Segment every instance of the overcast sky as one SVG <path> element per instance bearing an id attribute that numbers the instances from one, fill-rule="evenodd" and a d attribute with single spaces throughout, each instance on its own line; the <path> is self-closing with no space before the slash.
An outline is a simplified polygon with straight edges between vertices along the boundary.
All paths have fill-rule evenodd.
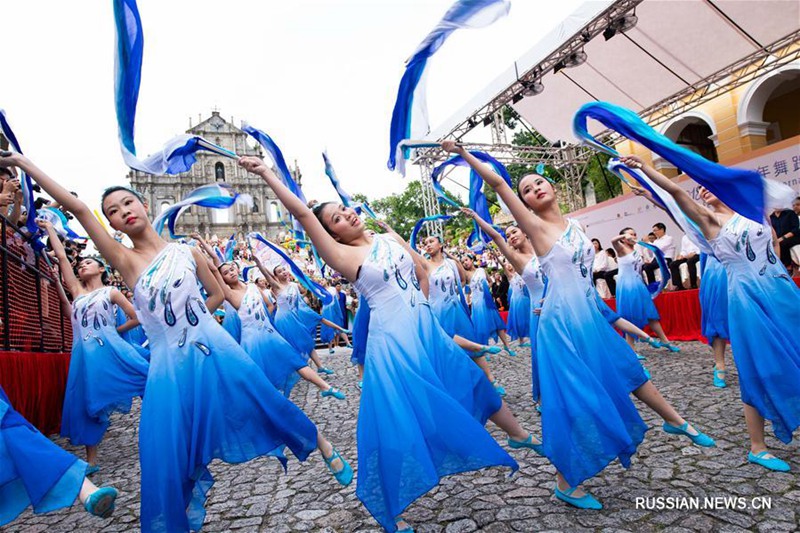
<path id="1" fill-rule="evenodd" d="M 289 161 L 297 160 L 304 175 L 304 190 L 308 198 L 332 199 L 336 196 L 323 172 L 321 151 L 326 148 L 345 190 L 375 198 L 404 189 L 406 181 L 386 169 L 389 123 L 404 62 L 449 7 L 453 0 L 259 0 L 138 0 L 145 36 L 144 62 L 136 125 L 136 149 L 142 156 L 159 149 L 165 141 L 188 128 L 190 119 L 207 118 L 215 106 L 227 120 L 246 121 L 272 135 Z M 103 187 L 124 183 L 127 170 L 120 155 L 113 101 L 114 24 L 111 1 L 0 0 L 2 55 L 0 107 L 5 109 L 24 151 L 46 171 L 95 207 Z M 433 130 L 452 115 L 583 2 L 576 0 L 513 0 L 510 15 L 487 29 L 457 31 L 428 64 L 428 106 Z M 418 171 L 412 166 L 406 179 L 416 179 Z"/>

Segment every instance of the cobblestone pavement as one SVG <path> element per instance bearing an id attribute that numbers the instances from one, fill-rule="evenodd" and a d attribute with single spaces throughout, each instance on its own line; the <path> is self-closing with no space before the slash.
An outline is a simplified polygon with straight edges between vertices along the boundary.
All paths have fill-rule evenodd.
<path id="1" fill-rule="evenodd" d="M 563 531 L 799 531 L 800 484 L 797 479 L 800 466 L 795 446 L 786 446 L 770 436 L 767 443 L 775 453 L 791 463 L 795 473 L 774 473 L 746 462 L 747 439 L 735 370 L 729 369 L 729 388 L 716 390 L 711 383 L 712 358 L 708 347 L 699 343 L 682 343 L 680 355 L 650 348 L 641 349 L 656 385 L 678 411 L 716 439 L 718 448 L 704 449 L 687 444 L 687 439 L 664 434 L 655 415 L 640 404 L 642 415 L 652 428 L 628 471 L 615 463 L 584 485 L 606 505 L 603 511 L 579 511 L 553 499 L 554 468 L 531 451 L 511 452 L 522 468 L 512 479 L 500 468 L 451 477 L 412 505 L 404 516 L 419 532 L 524 531 L 558 530 Z M 211 469 L 217 481 L 208 500 L 204 531 L 324 531 L 331 532 L 376 531 L 380 530 L 355 497 L 355 483 L 344 489 L 334 482 L 317 453 L 304 464 L 290 459 L 288 475 L 283 474 L 276 460 L 260 459 L 239 466 L 214 462 Z M 7 531 L 43 532 L 92 531 L 138 531 L 139 503 L 139 468 L 137 458 L 138 408 L 131 415 L 117 416 L 98 453 L 102 469 L 94 478 L 97 483 L 113 485 L 122 491 L 113 518 L 105 521 L 89 516 L 80 506 L 44 515 L 23 514 Z M 295 389 L 292 397 L 356 467 L 355 434 L 359 395 L 356 370 L 349 365 L 349 349 L 323 356 L 337 372 L 330 381 L 347 392 L 347 400 L 322 399 L 302 381 Z M 491 365 L 508 391 L 507 401 L 525 427 L 540 435 L 540 419 L 530 403 L 530 367 L 528 350 L 519 350 L 519 357 L 495 356 Z M 705 497 L 742 497 L 745 509 L 656 510 L 636 509 L 636 497 L 699 497 L 702 506 Z M 754 508 L 753 497 L 771 498 L 771 509 Z M 68 446 L 59 438 L 58 443 L 81 456 L 84 451 Z M 500 442 L 505 442 L 504 436 L 490 425 L 491 431 Z"/>

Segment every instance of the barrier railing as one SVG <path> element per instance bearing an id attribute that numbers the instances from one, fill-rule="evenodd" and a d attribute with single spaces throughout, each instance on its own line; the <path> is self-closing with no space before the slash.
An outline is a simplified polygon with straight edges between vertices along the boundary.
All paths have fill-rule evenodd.
<path id="1" fill-rule="evenodd" d="M 69 352 L 71 348 L 72 332 L 69 315 L 63 313 L 55 279 L 44 259 L 37 256 L 19 229 L 4 217 L 0 215 L 0 321 L 0 350 L 38 352 Z"/>

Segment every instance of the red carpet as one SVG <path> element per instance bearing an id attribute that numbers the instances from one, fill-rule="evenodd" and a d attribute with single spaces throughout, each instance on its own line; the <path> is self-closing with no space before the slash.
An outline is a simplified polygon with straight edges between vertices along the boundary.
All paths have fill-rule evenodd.
<path id="1" fill-rule="evenodd" d="M 0 383 L 11 401 L 14 408 L 46 435 L 60 431 L 60 420 L 70 358 L 68 353 L 6 352 L 0 352 Z"/>

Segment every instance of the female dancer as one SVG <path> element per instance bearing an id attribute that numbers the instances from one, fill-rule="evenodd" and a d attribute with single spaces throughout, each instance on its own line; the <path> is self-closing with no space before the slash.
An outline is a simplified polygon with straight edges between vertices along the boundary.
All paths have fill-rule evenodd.
<path id="1" fill-rule="evenodd" d="M 617 254 L 619 271 L 616 290 L 617 313 L 638 327 L 649 325 L 660 339 L 660 345 L 673 352 L 679 352 L 680 348 L 671 344 L 666 336 L 660 323 L 660 317 L 642 277 L 643 261 L 640 254 L 634 247 L 637 241 L 636 231 L 629 227 L 623 229 L 611 242 Z M 625 335 L 629 344 L 633 349 L 634 337 L 630 335 Z"/>
<path id="2" fill-rule="evenodd" d="M 134 288 L 136 311 L 150 342 L 151 360 L 142 407 L 139 437 L 141 472 L 141 525 L 143 532 L 200 530 L 204 516 L 203 502 L 214 481 L 206 465 L 216 458 L 237 464 L 265 454 L 281 457 L 284 445 L 303 461 L 317 445 L 330 469 L 339 482 L 346 486 L 352 479 L 352 470 L 300 409 L 278 392 L 243 349 L 216 323 L 211 314 L 223 300 L 222 292 L 200 251 L 187 245 L 164 242 L 147 219 L 147 209 L 140 196 L 126 187 L 113 187 L 105 191 L 100 205 L 112 228 L 124 232 L 134 244 L 131 250 L 110 237 L 89 208 L 23 156 L 6 152 L 0 155 L 0 166 L 18 166 L 34 179 L 49 195 L 74 214 L 103 256 L 120 272 L 127 285 Z M 205 288 L 209 298 L 203 303 L 198 283 Z"/>
<path id="3" fill-rule="evenodd" d="M 726 380 L 725 354 L 727 341 L 730 337 L 728 325 L 728 301 L 727 276 L 724 265 L 712 255 L 701 254 L 700 267 L 701 282 L 699 292 L 699 298 L 701 309 L 701 332 L 711 345 L 715 363 L 713 371 L 713 386 L 720 388 L 727 387 Z"/>
<path id="4" fill-rule="evenodd" d="M 335 287 L 331 286 L 327 279 L 322 278 L 321 285 L 332 295 L 332 300 L 328 303 L 323 305 L 321 314 L 323 318 L 332 323 L 341 326 L 346 324 L 339 301 L 339 292 Z M 346 346 L 352 347 L 346 334 L 323 323 L 320 328 L 320 338 L 322 342 L 328 344 L 329 353 L 334 354 L 334 343 L 338 344 L 339 341 L 343 336 Z"/>
<path id="5" fill-rule="evenodd" d="M 366 349 L 370 318 L 370 310 L 366 299 L 359 294 L 358 305 L 353 323 L 352 334 L 352 345 L 351 362 L 358 367 L 359 378 L 357 384 L 359 388 L 363 388 L 363 380 L 366 355 Z"/>
<path id="6" fill-rule="evenodd" d="M 256 264 L 269 283 L 276 299 L 276 310 L 274 318 L 274 323 L 277 330 L 303 357 L 310 358 L 317 367 L 317 373 L 330 375 L 335 372 L 331 369 L 324 367 L 315 349 L 315 338 L 317 325 L 321 323 L 341 332 L 348 331 L 324 318 L 308 306 L 303 298 L 299 285 L 292 281 L 293 277 L 289 269 L 279 265 L 271 272 L 263 265 L 258 257 L 254 254 Z"/>
<path id="7" fill-rule="evenodd" d="M 506 331 L 506 327 L 496 308 L 487 280 L 485 270 L 480 267 L 476 268 L 474 263 L 475 259 L 472 255 L 465 255 L 461 262 L 470 288 L 471 300 L 472 321 L 475 331 L 475 342 L 482 344 L 487 344 L 490 338 L 495 338 L 499 337 L 503 344 L 507 353 L 511 356 L 517 355 L 510 347 L 510 342 Z"/>
<path id="8" fill-rule="evenodd" d="M 74 297 L 70 308 L 64 310 L 72 315 L 73 343 L 62 414 L 61 435 L 68 438 L 73 445 L 85 445 L 89 467 L 87 475 L 97 473 L 97 448 L 110 424 L 110 415 L 115 412 L 130 412 L 132 397 L 143 395 L 149 367 L 148 360 L 119 334 L 138 325 L 133 306 L 118 290 L 104 285 L 107 278 L 105 264 L 97 258 L 84 258 L 78 264 L 76 277 L 62 244 L 52 225 L 48 221 L 38 220 L 38 225 L 47 231 L 49 243 L 55 253 L 65 289 Z M 129 318 L 123 325 L 116 327 L 115 305 L 120 307 Z"/>
<path id="9" fill-rule="evenodd" d="M 88 468 L 86 463 L 59 447 L 43 435 L 14 409 L 4 391 L 0 386 L 0 527 L 10 523 L 30 505 L 35 513 L 44 513 L 71 506 L 77 497 L 88 513 L 104 518 L 110 517 L 113 512 L 117 491 L 112 487 L 98 488 L 86 477 Z"/>
<path id="10" fill-rule="evenodd" d="M 530 319 L 532 308 L 530 296 L 523 278 L 509 261 L 505 261 L 503 267 L 509 280 L 509 312 L 507 321 L 508 327 L 508 333 L 511 340 L 518 340 L 520 347 L 526 347 L 531 345 L 527 340 L 530 334 Z"/>
<path id="11" fill-rule="evenodd" d="M 299 354 L 273 327 L 267 316 L 266 299 L 254 283 L 243 283 L 240 278 L 238 265 L 233 261 L 222 263 L 213 251 L 201 240 L 201 244 L 211 260 L 210 267 L 221 287 L 225 298 L 226 312 L 223 324 L 234 321 L 238 322 L 238 326 L 231 329 L 240 333 L 234 337 L 266 375 L 272 384 L 288 398 L 293 387 L 298 382 L 298 375 L 318 388 L 322 397 L 331 396 L 342 401 L 345 397 L 344 393 L 334 388 L 308 367 L 307 358 Z"/>
<path id="12" fill-rule="evenodd" d="M 702 446 L 714 446 L 713 440 L 696 430 L 677 413 L 646 377 L 630 348 L 609 325 L 598 308 L 596 292 L 591 283 L 592 245 L 576 222 L 563 219 L 552 184 L 544 177 L 534 174 L 525 176 L 519 181 L 519 198 L 502 178 L 453 141 L 446 141 L 441 145 L 444 150 L 460 155 L 498 194 L 510 209 L 521 229 L 530 239 L 548 281 L 548 294 L 542 307 L 537 336 L 537 353 L 542 402 L 543 447 L 546 455 L 558 470 L 555 497 L 577 507 L 599 509 L 603 506 L 588 493 L 582 491 L 578 485 L 601 471 L 617 457 L 627 467 L 647 428 L 628 395 L 632 393 L 664 418 L 664 431 L 688 436 L 695 443 Z"/>
<path id="13" fill-rule="evenodd" d="M 792 442 L 792 433 L 800 426 L 800 392 L 796 385 L 800 380 L 800 341 L 785 328 L 781 310 L 800 308 L 800 292 L 778 260 L 774 246 L 775 236 L 768 222 L 760 224 L 738 215 L 704 187 L 699 196 L 710 208 L 704 207 L 694 201 L 688 193 L 636 157 L 620 158 L 628 167 L 641 169 L 649 178 L 673 197 L 682 211 L 698 225 L 727 272 L 729 333 L 734 360 L 737 367 L 746 423 L 751 443 L 748 461 L 772 470 L 789 471 L 790 465 L 768 452 L 764 435 L 764 419 L 770 419 L 776 437 L 784 443 Z"/>
<path id="14" fill-rule="evenodd" d="M 389 531 L 408 528 L 399 516 L 410 503 L 436 485 L 442 476 L 492 466 L 516 467 L 516 462 L 501 449 L 482 426 L 489 417 L 509 434 L 509 443 L 512 447 L 539 448 L 531 435 L 523 430 L 480 370 L 466 360 L 462 351 L 437 323 L 420 288 L 426 280 L 419 281 L 416 270 L 424 271 L 406 247 L 388 235 L 368 235 L 363 223 L 353 209 L 331 203 L 317 204 L 313 212 L 287 188 L 262 160 L 254 157 L 240 158 L 240 165 L 261 177 L 275 192 L 278 198 L 303 226 L 325 262 L 352 282 L 369 304 L 371 314 L 362 394 L 357 433 L 359 472 L 357 495 L 380 524 Z"/>

